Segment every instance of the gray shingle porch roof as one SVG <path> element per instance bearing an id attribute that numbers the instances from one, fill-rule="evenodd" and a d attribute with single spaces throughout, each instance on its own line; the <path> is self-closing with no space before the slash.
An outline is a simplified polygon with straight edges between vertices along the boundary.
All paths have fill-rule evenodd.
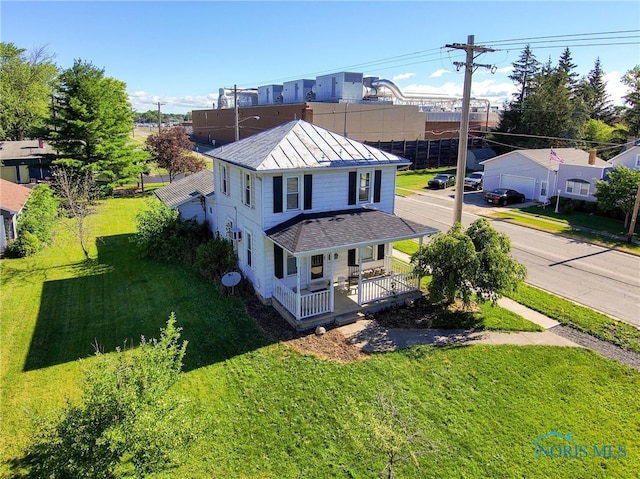
<path id="1" fill-rule="evenodd" d="M 189 175 L 166 186 L 158 189 L 154 192 L 157 197 L 170 208 L 175 208 L 191 200 L 200 196 L 208 196 L 214 192 L 214 183 L 213 172 L 210 170 L 202 170 L 202 171 Z"/>
<path id="2" fill-rule="evenodd" d="M 410 161 L 337 134 L 302 120 L 295 120 L 236 142 L 203 152 L 205 155 L 255 171 L 275 171 L 280 170 L 337 167 L 373 167 L 381 165 L 391 165 L 404 166 L 409 165 Z"/>
<path id="3" fill-rule="evenodd" d="M 379 210 L 361 208 L 355 209 L 309 214 L 301 214 L 266 231 L 265 234 L 274 242 L 295 255 L 299 255 L 329 251 L 341 248 L 353 248 L 365 245 L 377 244 L 435 234 L 440 231 L 435 228 L 419 224 Z"/>

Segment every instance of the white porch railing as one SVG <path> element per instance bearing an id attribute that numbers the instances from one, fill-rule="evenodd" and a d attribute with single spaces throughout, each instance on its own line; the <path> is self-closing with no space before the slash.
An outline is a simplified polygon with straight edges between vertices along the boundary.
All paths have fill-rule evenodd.
<path id="1" fill-rule="evenodd" d="M 363 280 L 360 287 L 360 302 L 363 304 L 390 297 L 403 293 L 419 289 L 418 278 L 413 272 L 407 272 L 405 273 L 397 273 L 381 277 Z"/>
<path id="2" fill-rule="evenodd" d="M 278 278 L 274 278 L 274 297 L 298 320 L 334 311 L 331 302 L 331 290 L 326 290 L 304 294 L 298 294 L 287 286 Z"/>

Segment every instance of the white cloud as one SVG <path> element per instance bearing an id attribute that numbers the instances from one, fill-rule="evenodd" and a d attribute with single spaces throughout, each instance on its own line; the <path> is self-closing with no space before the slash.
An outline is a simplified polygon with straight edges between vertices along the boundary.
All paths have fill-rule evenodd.
<path id="1" fill-rule="evenodd" d="M 160 102 L 162 111 L 168 113 L 185 113 L 192 110 L 203 109 L 210 109 L 217 104 L 218 93 L 211 93 L 206 95 L 194 96 L 184 96 L 180 97 L 174 96 L 166 96 L 150 95 L 143 91 L 138 91 L 133 93 L 129 93 L 129 99 L 133 108 L 140 112 L 144 112 L 150 110 L 156 110 L 158 102 Z"/>
<path id="2" fill-rule="evenodd" d="M 415 76 L 415 73 L 405 73 L 401 74 L 393 76 L 392 80 L 395 81 L 407 79 Z"/>
<path id="3" fill-rule="evenodd" d="M 603 79 L 606 84 L 606 90 L 614 104 L 615 105 L 624 105 L 624 100 L 621 98 L 627 93 L 628 87 L 622 83 L 620 73 L 613 71 L 615 72 L 608 73 L 603 76 Z"/>
<path id="4" fill-rule="evenodd" d="M 431 74 L 429 78 L 438 78 L 447 73 L 451 73 L 451 71 L 446 69 L 440 69 Z"/>

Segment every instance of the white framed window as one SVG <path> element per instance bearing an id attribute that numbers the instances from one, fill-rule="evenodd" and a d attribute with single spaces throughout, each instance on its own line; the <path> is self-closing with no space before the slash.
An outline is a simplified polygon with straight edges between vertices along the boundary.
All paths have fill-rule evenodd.
<path id="1" fill-rule="evenodd" d="M 371 182 L 371 172 L 369 171 L 359 172 L 358 197 L 358 202 L 363 203 L 370 202 Z"/>
<path id="2" fill-rule="evenodd" d="M 637 154 L 636 157 L 635 166 L 636 168 L 640 168 L 640 154 Z"/>
<path id="3" fill-rule="evenodd" d="M 288 276 L 297 275 L 297 262 L 295 257 L 289 253 L 287 251 L 286 260 L 286 275 Z"/>
<path id="4" fill-rule="evenodd" d="M 220 169 L 220 173 L 221 189 L 222 193 L 226 195 L 229 195 L 229 170 L 228 166 L 223 164 Z"/>
<path id="5" fill-rule="evenodd" d="M 252 234 L 248 231 L 246 231 L 245 234 L 246 253 L 246 257 L 247 265 L 252 268 L 253 267 L 252 258 L 252 248 L 253 250 L 252 241 Z"/>
<path id="6" fill-rule="evenodd" d="M 374 249 L 373 245 L 366 245 L 368 246 L 363 246 L 361 249 L 361 261 L 363 262 L 372 261 L 374 258 Z"/>
<path id="7" fill-rule="evenodd" d="M 246 206 L 251 207 L 253 206 L 253 179 L 250 173 L 245 172 L 243 175 L 243 202 Z"/>
<path id="8" fill-rule="evenodd" d="M 589 190 L 590 184 L 582 180 L 567 180 L 566 185 L 566 192 L 573 195 L 580 196 L 589 196 Z"/>
<path id="9" fill-rule="evenodd" d="M 300 209 L 300 177 L 286 177 L 286 210 L 295 210 Z"/>
<path id="10" fill-rule="evenodd" d="M 545 197 L 548 196 L 548 185 L 547 181 L 541 181 L 540 186 L 540 195 Z"/>
<path id="11" fill-rule="evenodd" d="M 311 280 L 324 278 L 324 254 L 319 255 L 313 255 L 311 258 Z"/>

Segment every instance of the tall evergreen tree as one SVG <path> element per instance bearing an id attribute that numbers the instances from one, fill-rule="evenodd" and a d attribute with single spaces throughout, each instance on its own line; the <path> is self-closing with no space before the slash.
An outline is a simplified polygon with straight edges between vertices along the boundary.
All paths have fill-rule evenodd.
<path id="1" fill-rule="evenodd" d="M 629 131 L 629 134 L 637 138 L 640 137 L 640 65 L 638 65 L 626 72 L 621 81 L 629 88 L 623 98 L 628 108 L 623 113 L 623 120 Z"/>
<path id="2" fill-rule="evenodd" d="M 29 53 L 24 49 L 19 48 L 12 43 L 1 42 L 0 50 L 0 140 L 21 140 L 34 134 L 37 129 L 43 126 L 48 115 L 52 89 L 58 73 L 56 65 L 52 62 L 53 56 L 47 52 L 45 48 L 39 48 Z"/>
<path id="3" fill-rule="evenodd" d="M 513 68 L 512 73 L 508 76 L 514 83 L 518 89 L 514 96 L 515 103 L 522 103 L 531 91 L 532 86 L 531 83 L 533 79 L 538 73 L 540 69 L 540 65 L 528 44 L 522 52 L 518 60 L 512 64 Z"/>
<path id="4" fill-rule="evenodd" d="M 579 74 L 575 70 L 577 65 L 573 63 L 570 50 L 567 46 L 559 58 L 557 70 L 559 74 L 565 77 L 566 85 L 570 90 L 574 89 L 578 81 Z"/>
<path id="5" fill-rule="evenodd" d="M 606 83 L 604 80 L 604 73 L 601 67 L 600 59 L 598 57 L 594 64 L 594 68 L 590 71 L 586 78 L 581 81 L 577 88 L 578 97 L 584 102 L 589 118 L 601 121 L 609 125 L 613 126 L 615 119 L 615 113 L 611 99 L 606 90 Z"/>
<path id="6" fill-rule="evenodd" d="M 76 60 L 73 66 L 62 73 L 60 79 L 60 86 L 52 119 L 53 129 L 50 133 L 50 138 L 53 144 L 67 164 L 77 167 L 88 168 L 98 173 L 98 178 L 112 184 L 125 179 L 136 177 L 140 172 L 144 152 L 136 151 L 129 140 L 129 135 L 133 127 L 133 114 L 123 82 L 103 75 L 105 71 L 88 62 Z"/>

